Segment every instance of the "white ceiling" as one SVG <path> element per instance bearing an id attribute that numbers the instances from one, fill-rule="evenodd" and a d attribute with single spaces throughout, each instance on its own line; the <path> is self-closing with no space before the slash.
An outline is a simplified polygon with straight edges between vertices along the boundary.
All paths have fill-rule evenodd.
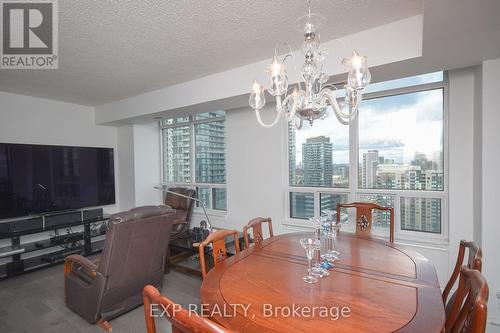
<path id="1" fill-rule="evenodd" d="M 59 70 L 0 70 L 0 90 L 87 105 L 97 105 L 125 98 L 174 84 L 187 81 L 271 57 L 276 42 L 287 41 L 295 48 L 300 48 L 301 38 L 295 27 L 296 18 L 303 15 L 306 9 L 305 0 L 175 0 L 171 1 L 153 0 L 89 1 L 65 0 L 59 2 Z M 422 13 L 422 0 L 313 0 L 313 11 L 323 14 L 327 19 L 320 38 L 325 41 Z"/>

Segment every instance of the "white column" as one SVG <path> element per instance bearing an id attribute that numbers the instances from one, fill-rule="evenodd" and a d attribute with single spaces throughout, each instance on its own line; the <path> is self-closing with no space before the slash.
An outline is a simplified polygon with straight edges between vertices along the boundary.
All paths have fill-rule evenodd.
<path id="1" fill-rule="evenodd" d="M 500 69 L 500 58 L 483 62 L 483 74 L 482 127 L 482 244 L 484 261 L 483 262 L 483 272 L 488 281 L 490 292 L 488 308 L 488 320 L 490 324 L 487 329 L 488 333 L 493 332 L 500 332 L 500 300 L 495 296 L 500 290 L 500 215 L 498 193 L 500 189 Z"/>

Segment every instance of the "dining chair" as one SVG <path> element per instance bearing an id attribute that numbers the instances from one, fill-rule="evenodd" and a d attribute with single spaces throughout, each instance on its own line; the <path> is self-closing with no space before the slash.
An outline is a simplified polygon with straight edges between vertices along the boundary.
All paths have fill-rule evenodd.
<path id="1" fill-rule="evenodd" d="M 248 249 L 249 247 L 249 240 L 248 229 L 252 228 L 252 233 L 254 244 L 259 244 L 264 240 L 263 236 L 262 223 L 268 223 L 269 233 L 269 237 L 273 237 L 272 219 L 270 217 L 266 218 L 258 217 L 249 221 L 247 225 L 243 227 L 243 232 L 245 244 L 245 248 Z"/>
<path id="2" fill-rule="evenodd" d="M 445 287 L 442 294 L 442 298 L 446 311 L 446 316 L 448 317 L 450 313 L 454 298 L 456 297 L 456 292 L 449 297 L 450 293 L 458 278 L 460 273 L 461 266 L 464 265 L 465 250 L 468 249 L 468 257 L 466 265 L 469 269 L 473 269 L 481 271 L 482 267 L 482 251 L 480 247 L 473 241 L 460 240 L 460 242 L 458 254 L 456 263 L 453 271 L 450 278 Z"/>
<path id="3" fill-rule="evenodd" d="M 205 240 L 198 246 L 199 252 L 199 258 L 203 280 L 207 274 L 207 265 L 205 257 L 205 247 L 212 243 L 212 255 L 213 259 L 214 267 L 216 266 L 225 260 L 227 256 L 227 251 L 226 247 L 225 238 L 232 235 L 234 238 L 234 245 L 237 254 L 240 250 L 239 243 L 238 234 L 236 230 L 220 230 L 209 234 Z"/>
<path id="4" fill-rule="evenodd" d="M 458 288 L 453 303 L 450 314 L 445 323 L 445 333 L 484 333 L 486 329 L 487 315 L 487 305 L 489 290 L 487 282 L 481 272 L 474 269 L 470 269 L 465 265 L 460 267 L 460 275 Z"/>
<path id="5" fill-rule="evenodd" d="M 384 211 L 388 211 L 390 215 L 390 242 L 393 243 L 394 241 L 394 209 L 390 207 L 383 207 L 376 204 L 371 203 L 359 202 L 352 202 L 354 203 L 337 204 L 337 224 L 341 223 L 340 222 L 341 208 L 356 208 L 356 234 L 364 236 L 370 236 L 371 233 L 373 217 L 372 212 L 373 210 Z"/>
<path id="6" fill-rule="evenodd" d="M 229 333 L 233 331 L 227 329 L 210 320 L 195 313 L 187 310 L 164 296 L 152 285 L 146 285 L 143 290 L 144 310 L 147 333 L 156 333 L 155 316 L 152 305 L 157 305 L 157 313 L 165 316 L 172 323 L 172 333 L 187 333 L 191 332 L 210 333 Z"/>

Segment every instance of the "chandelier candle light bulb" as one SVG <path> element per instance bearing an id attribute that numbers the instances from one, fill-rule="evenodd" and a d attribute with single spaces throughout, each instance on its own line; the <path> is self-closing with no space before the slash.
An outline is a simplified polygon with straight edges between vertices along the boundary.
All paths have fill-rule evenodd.
<path id="1" fill-rule="evenodd" d="M 323 72 L 323 63 L 327 55 L 326 50 L 321 50 L 320 46 L 318 29 L 322 18 L 320 14 L 311 14 L 310 1 L 308 1 L 308 10 L 306 15 L 298 19 L 305 40 L 302 49 L 305 58 L 301 73 L 304 83 L 305 90 L 303 91 L 299 82 L 290 94 L 288 87 L 287 71 L 284 62 L 289 58 L 294 59 L 291 51 L 284 56 L 282 62 L 276 52 L 266 70 L 269 80 L 267 91 L 276 98 L 276 117 L 271 124 L 264 123 L 261 118 L 260 111 L 265 105 L 264 89 L 257 81 L 253 83 L 249 100 L 249 105 L 255 110 L 258 123 L 264 127 L 271 127 L 277 124 L 280 118 L 293 123 L 298 130 L 306 119 L 312 126 L 314 120 L 323 118 L 327 116 L 328 106 L 331 106 L 337 119 L 343 124 L 348 124 L 358 111 L 359 104 L 362 99 L 362 90 L 370 83 L 371 75 L 367 65 L 367 58 L 354 51 L 351 59 L 345 59 L 341 62 L 348 68 L 348 78 L 345 86 L 346 96 L 340 105 L 336 95 L 337 88 L 332 84 L 328 84 L 329 76 Z M 342 111 L 347 104 L 348 112 Z"/>
<path id="2" fill-rule="evenodd" d="M 263 89 L 259 83 L 255 80 L 254 81 L 252 85 L 252 92 L 249 99 L 249 103 L 252 108 L 256 110 L 260 110 L 265 104 L 265 96 L 263 90 Z"/>

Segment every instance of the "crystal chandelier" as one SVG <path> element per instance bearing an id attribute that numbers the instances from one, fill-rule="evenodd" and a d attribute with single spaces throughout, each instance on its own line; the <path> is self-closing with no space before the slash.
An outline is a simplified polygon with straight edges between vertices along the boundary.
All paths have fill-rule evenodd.
<path id="1" fill-rule="evenodd" d="M 327 54 L 326 50 L 320 49 L 319 34 L 318 30 L 322 19 L 321 15 L 311 13 L 310 0 L 308 0 L 308 13 L 298 19 L 297 23 L 304 35 L 305 40 L 302 49 L 305 59 L 301 72 L 303 83 L 299 81 L 295 87 L 289 89 L 288 85 L 287 70 L 284 63 L 290 58 L 293 62 L 293 55 L 290 47 L 290 51 L 280 58 L 276 51 L 271 63 L 266 70 L 269 80 L 269 85 L 265 89 L 255 79 L 252 85 L 249 101 L 250 106 L 255 110 L 258 123 L 264 127 L 271 127 L 277 124 L 280 118 L 293 123 L 297 129 L 301 128 L 304 120 L 308 121 L 311 125 L 315 119 L 324 119 L 327 115 L 327 109 L 330 104 L 340 123 L 347 125 L 350 121 L 355 116 L 362 98 L 362 91 L 369 84 L 371 77 L 366 58 L 353 51 L 351 59 L 342 59 L 342 64 L 348 68 L 348 77 L 345 86 L 345 96 L 342 101 L 336 96 L 337 88 L 332 84 L 327 84 L 329 77 L 323 72 L 323 63 Z M 265 90 L 276 99 L 276 116 L 273 122 L 268 125 L 261 120 L 260 110 L 265 106 Z"/>

